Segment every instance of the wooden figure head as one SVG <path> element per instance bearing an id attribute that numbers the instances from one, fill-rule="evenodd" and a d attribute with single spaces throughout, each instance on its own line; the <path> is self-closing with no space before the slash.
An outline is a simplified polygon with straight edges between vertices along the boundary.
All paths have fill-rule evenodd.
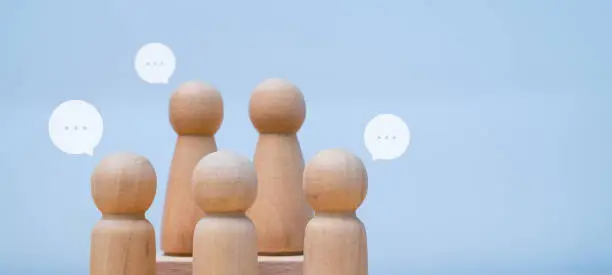
<path id="1" fill-rule="evenodd" d="M 274 78 L 266 80 L 258 85 L 254 90 L 251 96 L 249 106 L 249 113 L 251 121 L 255 128 L 261 133 L 295 133 L 300 129 L 304 122 L 306 115 L 306 110 L 305 101 L 303 95 L 299 89 L 291 83 L 281 79 Z"/>
<path id="2" fill-rule="evenodd" d="M 180 135 L 201 135 L 212 136 L 218 131 L 222 123 L 224 110 L 223 100 L 219 91 L 214 87 L 208 84 L 197 81 L 191 81 L 181 84 L 178 89 L 172 94 L 169 106 L 169 111 L 170 121 L 175 132 Z"/>
<path id="3" fill-rule="evenodd" d="M 157 182 L 156 173 L 150 161 L 145 157 L 130 153 L 115 153 L 104 158 L 95 168 L 91 176 L 91 194 L 98 209 L 105 214 L 140 214 L 146 212 L 153 202 L 156 194 Z"/>
<path id="4" fill-rule="evenodd" d="M 257 179 L 254 167 L 248 159 L 235 153 L 229 151 L 221 150 L 210 154 L 201 159 L 194 170 L 192 183 L 195 201 L 202 210 L 208 213 L 221 213 L 244 212 L 253 204 L 257 194 Z"/>
<path id="5" fill-rule="evenodd" d="M 366 196 L 368 185 L 367 173 L 361 160 L 350 152 L 340 149 L 322 150 L 314 156 L 308 163 L 305 168 L 303 178 L 303 187 L 307 201 L 313 208 L 316 212 L 354 212 L 362 203 Z"/>

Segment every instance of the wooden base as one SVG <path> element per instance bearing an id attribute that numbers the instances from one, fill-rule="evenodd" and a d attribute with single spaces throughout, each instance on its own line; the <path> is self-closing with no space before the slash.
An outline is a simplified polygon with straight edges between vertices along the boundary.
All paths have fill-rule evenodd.
<path id="1" fill-rule="evenodd" d="M 303 256 L 259 256 L 259 275 L 302 275 L 302 270 Z M 181 257 L 159 256 L 157 258 L 157 275 L 192 275 L 192 257 Z"/>

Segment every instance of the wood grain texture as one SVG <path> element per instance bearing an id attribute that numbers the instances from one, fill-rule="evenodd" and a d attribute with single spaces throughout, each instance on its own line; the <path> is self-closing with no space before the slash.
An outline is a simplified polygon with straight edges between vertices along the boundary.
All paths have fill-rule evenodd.
<path id="1" fill-rule="evenodd" d="M 153 226 L 145 217 L 145 213 L 153 202 L 156 192 L 157 183 L 155 170 L 147 158 L 131 153 L 116 153 L 105 157 L 96 167 L 91 176 L 91 192 L 95 205 L 103 215 L 102 219 L 94 226 L 91 236 L 90 257 L 90 275 L 156 275 L 155 234 Z"/>
<path id="2" fill-rule="evenodd" d="M 178 135 L 174 154 L 171 163 L 164 207 L 161 231 L 161 250 L 170 255 L 178 255 L 191 256 L 193 251 L 193 236 L 196 224 L 204 216 L 204 212 L 196 205 L 192 194 L 191 181 L 193 169 L 200 159 L 210 153 L 218 150 L 214 136 L 222 124 L 223 116 L 223 101 L 220 93 L 216 88 L 208 84 L 196 81 L 190 81 L 181 85 L 172 95 L 170 99 L 169 114 L 170 122 L 174 130 Z"/>
<path id="3" fill-rule="evenodd" d="M 196 203 L 207 215 L 199 221 L 195 228 L 192 267 L 193 275 L 258 275 L 258 262 L 257 239 L 255 228 L 251 220 L 245 216 L 245 212 L 252 204 L 255 199 L 257 190 L 257 177 L 254 167 L 248 158 L 226 150 L 221 150 L 208 155 L 199 162 L 193 172 L 193 190 Z"/>
<path id="4" fill-rule="evenodd" d="M 258 256 L 259 266 L 259 275 L 302 275 L 302 270 L 303 256 Z M 157 261 L 157 275 L 192 275 L 192 257 L 180 257 L 158 256 Z"/>
<path id="5" fill-rule="evenodd" d="M 246 213 L 255 225 L 257 231 L 259 255 L 302 255 L 304 242 L 304 232 L 307 223 L 313 215 L 313 211 L 305 200 L 302 188 L 302 175 L 304 168 L 304 161 L 299 141 L 296 134 L 304 123 L 306 114 L 305 102 L 301 91 L 291 83 L 280 79 L 268 79 L 257 86 L 252 94 L 249 105 L 249 115 L 252 123 L 259 133 L 253 161 L 257 171 L 258 183 L 258 190 L 257 197 L 252 207 Z"/>
<path id="6" fill-rule="evenodd" d="M 196 224 L 206 214 L 194 203 L 191 185 L 192 172 L 198 161 L 204 156 L 217 150 L 216 143 L 214 137 L 196 136 L 179 136 L 177 140 L 175 152 L 170 169 L 165 202 L 161 232 L 161 250 L 168 254 L 192 256 L 193 246 L 193 237 Z"/>
<path id="7" fill-rule="evenodd" d="M 306 227 L 304 244 L 304 275 L 368 275 L 367 237 L 364 224 L 356 217 L 355 213 L 364 200 L 367 193 L 368 182 L 366 169 L 361 160 L 350 152 L 340 149 L 331 149 L 318 152 L 308 163 L 305 168 L 303 182 L 304 190 L 307 200 L 316 212 L 315 216 Z"/>

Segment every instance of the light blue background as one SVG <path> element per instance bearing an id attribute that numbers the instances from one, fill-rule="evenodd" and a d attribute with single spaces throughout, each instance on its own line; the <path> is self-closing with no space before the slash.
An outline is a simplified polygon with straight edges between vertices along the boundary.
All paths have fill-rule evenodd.
<path id="1" fill-rule="evenodd" d="M 131 151 L 149 156 L 159 175 L 159 193 L 147 216 L 159 231 L 167 175 L 175 139 L 167 115 L 168 96 L 182 82 L 194 79 L 207 81 L 218 87 L 224 96 L 226 115 L 218 137 L 218 145 L 252 157 L 257 135 L 248 118 L 248 99 L 253 88 L 266 77 L 285 77 L 301 88 L 307 100 L 308 118 L 300 134 L 306 160 L 324 148 L 345 147 L 364 159 L 371 180 L 368 197 L 359 213 L 369 232 L 370 274 L 504 274 L 591 274 L 612 269 L 612 147 L 611 98 L 612 1 L 508 1 L 356 1 L 45 1 L 7 0 L 0 2 L 0 122 L 1 136 L 0 187 L 0 275 L 88 274 L 89 232 L 100 216 L 90 197 L 89 174 L 104 155 L 117 151 Z M 105 135 L 93 157 L 65 155 L 50 143 L 47 130 L 48 116 L 59 103 L 72 99 L 83 99 L 97 106 L 105 120 Z M 393 113 L 404 118 L 412 130 L 412 143 L 406 154 L 396 161 L 372 162 L 361 139 L 367 120 L 379 113 Z M 140 46 L 149 42 L 162 42 L 174 48 L 179 66 L 168 85 L 151 85 L 139 80 L 133 68 L 133 57 Z"/>

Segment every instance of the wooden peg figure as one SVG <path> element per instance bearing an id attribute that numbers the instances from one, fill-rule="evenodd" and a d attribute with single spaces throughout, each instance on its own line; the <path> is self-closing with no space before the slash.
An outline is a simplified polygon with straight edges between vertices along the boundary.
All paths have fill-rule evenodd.
<path id="1" fill-rule="evenodd" d="M 354 213 L 364 200 L 367 192 L 368 180 L 365 168 L 361 160 L 349 152 L 339 149 L 320 151 L 306 166 L 303 181 L 304 191 L 308 202 L 315 210 L 315 217 L 308 223 L 305 233 L 305 244 L 303 268 L 303 275 L 368 275 L 367 239 L 364 226 Z"/>
<path id="2" fill-rule="evenodd" d="M 157 185 L 156 172 L 147 158 L 138 155 L 127 153 L 120 153 L 110 155 L 103 159 L 94 170 L 91 177 L 91 193 L 96 206 L 102 213 L 102 218 L 95 226 L 91 234 L 90 268 L 90 275 L 156 275 L 156 253 L 155 232 L 153 227 L 145 217 L 145 213 L 151 205 L 155 197 Z"/>
<path id="3" fill-rule="evenodd" d="M 231 152 L 222 150 L 208 155 L 198 163 L 193 173 L 193 191 L 196 203 L 207 215 L 197 223 L 194 236 L 194 250 L 192 266 L 193 275 L 258 275 L 257 235 L 253 222 L 245 214 L 246 210 L 251 206 L 256 197 L 257 189 L 257 179 L 255 170 L 251 162 L 246 158 Z"/>
<path id="4" fill-rule="evenodd" d="M 268 79 L 257 86 L 253 92 L 250 101 L 249 110 L 250 120 L 259 133 L 259 138 L 255 149 L 254 162 L 258 177 L 258 195 L 253 205 L 247 213 L 254 223 L 258 233 L 258 247 L 260 255 L 286 255 L 299 254 L 303 253 L 304 231 L 307 223 L 313 214 L 312 208 L 306 203 L 302 188 L 302 178 L 304 163 L 301 147 L 296 134 L 304 122 L 306 115 L 305 101 L 300 90 L 289 82 L 279 79 Z"/>
<path id="5" fill-rule="evenodd" d="M 223 103 L 221 95 L 215 88 L 207 84 L 195 81 L 183 83 L 172 95 L 169 106 L 169 114 L 171 125 L 178 136 L 170 169 L 163 215 L 161 233 L 161 248 L 166 255 L 179 256 L 192 256 L 193 235 L 196 223 L 205 215 L 194 202 L 191 185 L 191 179 L 194 167 L 202 157 L 217 150 L 216 140 L 214 136 L 222 124 L 223 116 Z"/>

